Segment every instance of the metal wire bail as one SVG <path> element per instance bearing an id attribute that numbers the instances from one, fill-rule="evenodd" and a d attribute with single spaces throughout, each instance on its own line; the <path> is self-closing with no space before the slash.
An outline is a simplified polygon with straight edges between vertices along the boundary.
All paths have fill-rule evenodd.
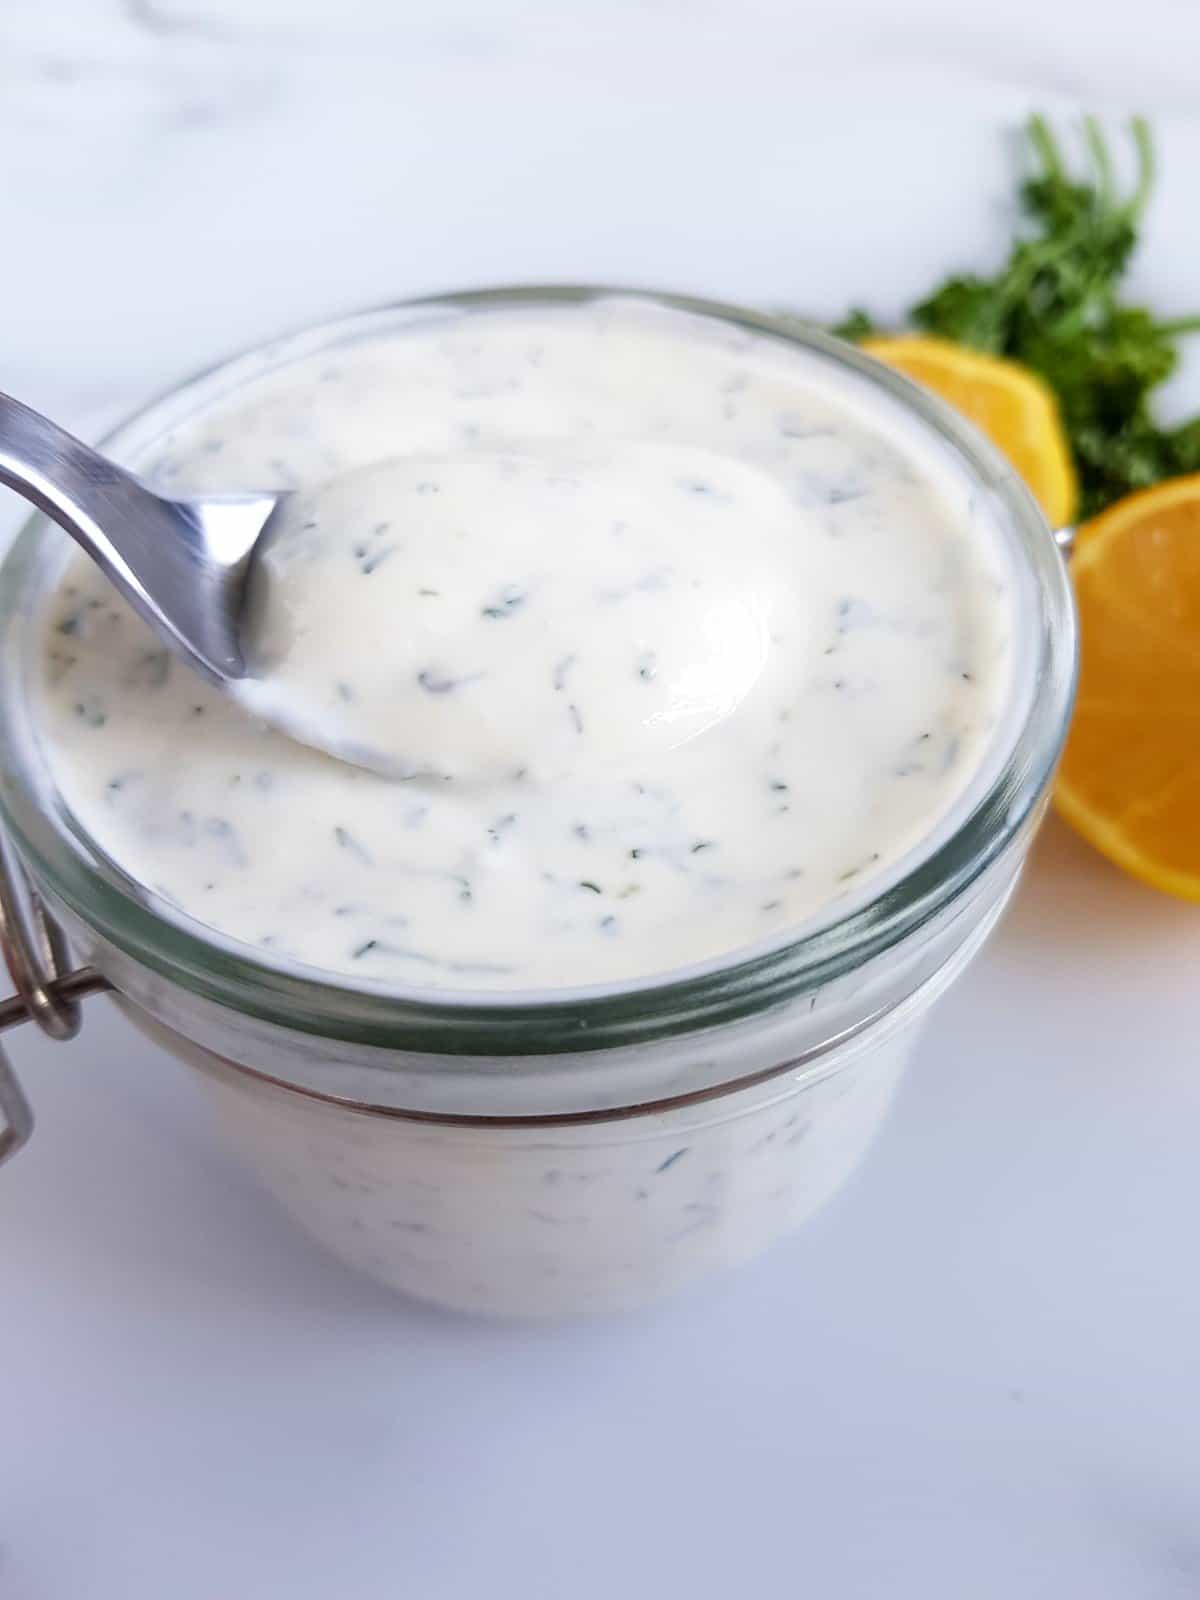
<path id="1" fill-rule="evenodd" d="M 66 941 L 26 877 L 8 843 L 0 833 L 0 952 L 17 992 L 0 1003 L 0 1033 L 31 1020 L 51 1038 L 62 1042 L 76 1036 L 81 1022 L 81 999 L 108 986 L 106 980 L 92 967 L 69 970 Z M 0 1048 L 0 1164 L 28 1142 L 33 1126 L 32 1111 L 6 1056 Z"/>

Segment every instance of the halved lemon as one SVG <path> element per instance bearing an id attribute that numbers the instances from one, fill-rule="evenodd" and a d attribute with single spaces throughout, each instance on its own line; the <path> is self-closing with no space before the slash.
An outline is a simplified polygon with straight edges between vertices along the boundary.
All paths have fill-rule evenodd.
<path id="1" fill-rule="evenodd" d="M 1097 849 L 1131 874 L 1170 894 L 1200 902 L 1200 474 L 1179 478 L 1126 497 L 1080 529 L 1072 565 L 1081 621 L 1082 654 L 1079 696 L 1056 791 L 1057 810 Z"/>
<path id="2" fill-rule="evenodd" d="M 1019 364 L 969 350 L 945 340 L 915 335 L 873 338 L 865 341 L 860 348 L 935 392 L 977 426 L 1009 458 L 1038 501 L 1053 528 L 1069 524 L 1076 513 L 1077 479 L 1054 395 L 1041 379 Z"/>

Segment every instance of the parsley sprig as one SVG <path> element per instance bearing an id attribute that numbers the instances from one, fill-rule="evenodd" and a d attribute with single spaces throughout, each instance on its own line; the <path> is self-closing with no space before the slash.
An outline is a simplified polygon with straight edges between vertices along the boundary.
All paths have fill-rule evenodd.
<path id="1" fill-rule="evenodd" d="M 971 274 L 952 276 L 908 312 L 910 323 L 924 332 L 1023 363 L 1041 375 L 1056 393 L 1079 474 L 1082 516 L 1091 516 L 1128 492 L 1178 474 L 1200 470 L 1200 416 L 1176 428 L 1160 428 L 1151 409 L 1153 392 L 1177 366 L 1177 338 L 1200 327 L 1200 316 L 1160 322 L 1147 307 L 1123 302 L 1119 294 L 1154 182 L 1154 156 L 1148 125 L 1139 117 L 1130 124 L 1138 171 L 1132 192 L 1119 193 L 1107 143 L 1095 118 L 1084 119 L 1083 130 L 1091 171 L 1082 182 L 1072 177 L 1046 119 L 1035 115 L 1026 128 L 1036 171 L 1021 185 L 1019 202 L 1029 228 L 1014 242 L 1006 264 L 993 277 Z M 856 341 L 877 331 L 869 314 L 855 309 L 836 331 Z"/>

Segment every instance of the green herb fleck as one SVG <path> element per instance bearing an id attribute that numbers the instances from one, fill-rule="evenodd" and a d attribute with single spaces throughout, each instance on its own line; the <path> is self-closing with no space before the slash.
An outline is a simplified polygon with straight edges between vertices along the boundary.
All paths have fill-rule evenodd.
<path id="1" fill-rule="evenodd" d="M 657 1166 L 656 1172 L 661 1174 L 668 1170 L 688 1153 L 690 1147 L 683 1147 L 672 1154 Z"/>
<path id="2" fill-rule="evenodd" d="M 347 829 L 342 826 L 335 826 L 333 831 L 335 840 L 339 847 L 346 851 L 364 864 L 372 864 L 372 859 L 369 853 Z"/>
<path id="3" fill-rule="evenodd" d="M 493 620 L 502 620 L 510 617 L 523 606 L 527 598 L 526 592 L 515 586 L 507 586 L 495 600 L 481 609 L 481 615 L 485 618 Z"/>

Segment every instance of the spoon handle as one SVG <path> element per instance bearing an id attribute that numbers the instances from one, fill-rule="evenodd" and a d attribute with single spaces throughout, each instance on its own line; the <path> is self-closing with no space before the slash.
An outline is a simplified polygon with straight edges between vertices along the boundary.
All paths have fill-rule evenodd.
<path id="1" fill-rule="evenodd" d="M 241 590 L 249 555 L 275 500 L 269 496 L 241 496 L 182 502 L 157 495 L 136 476 L 89 447 L 44 416 L 0 392 L 0 481 L 34 504 L 76 539 L 166 644 L 203 675 L 218 682 L 242 676 L 245 670 L 238 638 Z"/>

